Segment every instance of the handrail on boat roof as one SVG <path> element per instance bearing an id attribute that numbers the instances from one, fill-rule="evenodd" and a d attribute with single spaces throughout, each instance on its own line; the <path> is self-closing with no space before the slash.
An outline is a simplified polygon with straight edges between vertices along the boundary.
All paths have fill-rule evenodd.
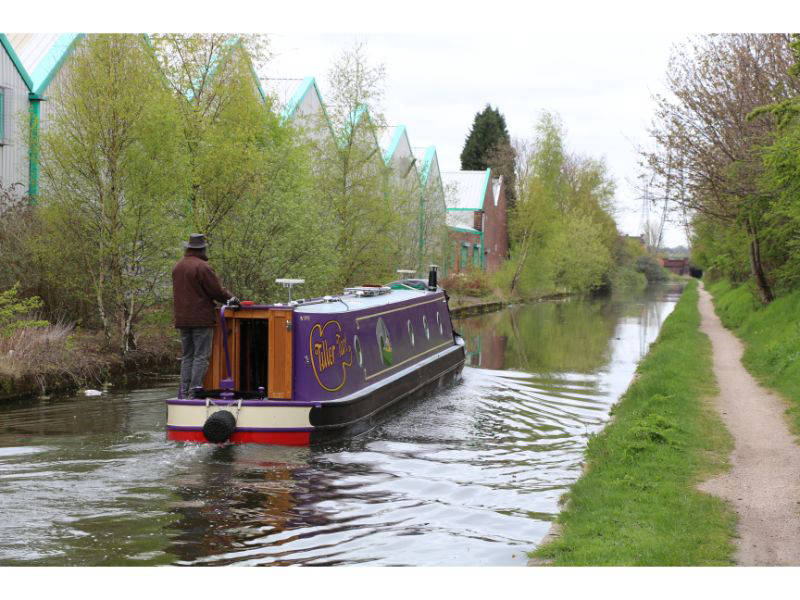
<path id="1" fill-rule="evenodd" d="M 344 288 L 344 293 L 351 293 L 357 296 L 374 296 L 386 294 L 391 292 L 391 288 L 386 286 L 356 286 L 354 287 L 348 287 Z"/>

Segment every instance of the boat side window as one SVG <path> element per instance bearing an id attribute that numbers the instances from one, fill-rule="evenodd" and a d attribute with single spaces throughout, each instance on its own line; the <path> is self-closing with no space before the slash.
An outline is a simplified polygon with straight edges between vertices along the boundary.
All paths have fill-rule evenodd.
<path id="1" fill-rule="evenodd" d="M 427 317 L 426 315 L 423 315 L 422 319 L 424 334 L 425 332 L 426 339 L 430 339 L 430 334 L 428 322 Z"/>
<path id="2" fill-rule="evenodd" d="M 407 328 L 410 341 L 412 348 L 415 344 L 415 341 L 414 334 L 411 322 L 409 319 L 407 322 Z"/>
<path id="3" fill-rule="evenodd" d="M 353 340 L 353 346 L 356 356 L 359 367 L 363 367 L 363 356 L 360 341 L 357 335 L 354 335 Z"/>
<path id="4" fill-rule="evenodd" d="M 390 366 L 393 362 L 393 352 L 388 330 L 385 323 L 382 318 L 379 318 L 376 327 L 376 335 L 381 363 L 385 366 Z"/>
<path id="5" fill-rule="evenodd" d="M 443 327 L 439 311 L 437 311 L 436 316 L 437 323 L 440 335 L 443 335 Z"/>

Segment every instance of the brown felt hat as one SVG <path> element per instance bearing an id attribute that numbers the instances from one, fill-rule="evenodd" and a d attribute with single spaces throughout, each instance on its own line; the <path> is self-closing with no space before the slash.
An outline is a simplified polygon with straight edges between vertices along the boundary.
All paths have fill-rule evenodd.
<path id="1" fill-rule="evenodd" d="M 187 249 L 203 249 L 207 246 L 204 234 L 194 233 L 189 235 L 189 242 L 184 244 Z"/>

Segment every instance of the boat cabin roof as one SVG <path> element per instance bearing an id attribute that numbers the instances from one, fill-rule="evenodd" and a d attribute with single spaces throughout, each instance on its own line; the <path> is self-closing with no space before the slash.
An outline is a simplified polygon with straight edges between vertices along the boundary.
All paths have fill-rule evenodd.
<path id="1" fill-rule="evenodd" d="M 294 308 L 296 313 L 313 313 L 318 314 L 347 312 L 384 306 L 410 300 L 422 298 L 435 293 L 425 290 L 417 290 L 413 289 L 403 290 L 393 289 L 388 292 L 373 296 L 360 296 L 350 293 L 334 297 L 329 301 L 322 303 L 314 303 L 306 306 L 300 304 Z"/>

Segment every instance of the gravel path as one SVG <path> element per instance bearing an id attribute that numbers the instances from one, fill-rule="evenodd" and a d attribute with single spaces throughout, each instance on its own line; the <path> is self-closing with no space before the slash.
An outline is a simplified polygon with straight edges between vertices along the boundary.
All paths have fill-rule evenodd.
<path id="1" fill-rule="evenodd" d="M 710 294 L 700 287 L 701 328 L 709 337 L 713 347 L 713 368 L 721 392 L 714 402 L 735 441 L 730 471 L 700 484 L 699 489 L 729 501 L 738 514 L 736 563 L 742 565 L 800 565 L 800 447 L 790 433 L 785 417 L 786 404 L 782 398 L 760 386 L 741 364 L 743 344 L 729 331 L 723 327 L 713 308 Z"/>

